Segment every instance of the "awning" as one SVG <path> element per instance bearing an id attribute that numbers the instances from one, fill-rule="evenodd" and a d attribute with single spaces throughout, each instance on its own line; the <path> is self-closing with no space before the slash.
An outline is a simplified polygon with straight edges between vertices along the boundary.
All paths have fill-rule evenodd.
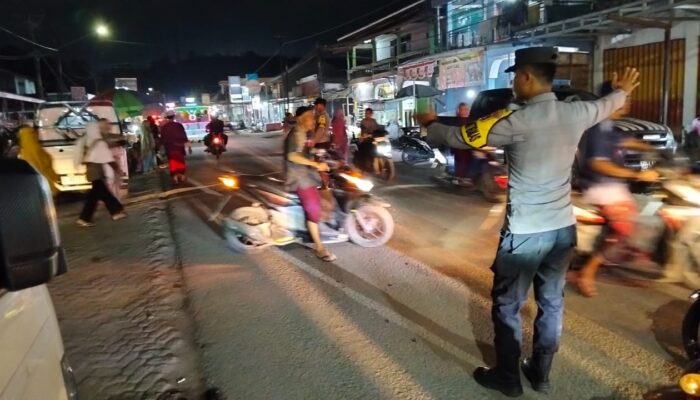
<path id="1" fill-rule="evenodd" d="M 641 28 L 656 27 L 676 21 L 689 20 L 697 21 L 700 16 L 700 0 L 639 0 L 615 7 L 592 13 L 517 31 L 514 35 L 513 41 L 530 41 L 555 37 L 589 37 L 595 35 L 625 33 L 632 27 Z"/>

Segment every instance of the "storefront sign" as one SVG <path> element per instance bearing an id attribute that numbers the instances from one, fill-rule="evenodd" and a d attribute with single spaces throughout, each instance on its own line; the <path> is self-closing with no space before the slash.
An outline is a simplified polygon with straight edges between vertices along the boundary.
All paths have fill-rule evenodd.
<path id="1" fill-rule="evenodd" d="M 433 77 L 435 70 L 435 61 L 428 61 L 422 63 L 400 68 L 399 71 L 404 80 L 409 80 L 413 81 L 420 80 L 424 80 L 429 81 Z"/>
<path id="2" fill-rule="evenodd" d="M 472 51 L 458 54 L 454 56 L 444 58 L 439 60 L 439 72 L 437 81 L 439 90 L 444 90 L 479 85 L 483 84 L 484 77 L 483 76 L 484 72 L 483 68 L 484 54 L 482 50 L 477 51 Z"/>

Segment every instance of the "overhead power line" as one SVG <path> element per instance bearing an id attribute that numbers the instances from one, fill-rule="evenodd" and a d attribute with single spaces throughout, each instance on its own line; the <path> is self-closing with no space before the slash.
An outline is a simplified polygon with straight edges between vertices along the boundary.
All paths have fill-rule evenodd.
<path id="1" fill-rule="evenodd" d="M 259 67 L 255 70 L 256 74 L 277 56 L 285 46 L 311 39 L 331 32 L 351 24 L 367 17 L 392 6 L 404 0 L 395 0 L 362 15 L 338 25 L 332 27 L 309 35 L 283 42 L 276 51 Z"/>
<path id="2" fill-rule="evenodd" d="M 4 27 L 0 26 L 0 31 L 1 31 L 5 32 L 14 37 L 31 44 L 37 47 L 54 52 L 58 52 L 58 49 L 53 48 L 43 45 L 23 36 L 16 33 Z"/>

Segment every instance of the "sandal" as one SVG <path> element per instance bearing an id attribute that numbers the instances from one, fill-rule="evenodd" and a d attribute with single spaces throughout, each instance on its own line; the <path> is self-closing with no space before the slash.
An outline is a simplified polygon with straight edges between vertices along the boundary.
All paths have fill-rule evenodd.
<path id="1" fill-rule="evenodd" d="M 586 297 L 591 298 L 597 296 L 597 291 L 594 280 L 586 279 L 579 278 L 576 283 L 579 293 Z"/>
<path id="2" fill-rule="evenodd" d="M 320 259 L 325 262 L 332 262 L 337 260 L 337 256 L 327 251 L 324 253 L 316 253 L 316 256 Z"/>

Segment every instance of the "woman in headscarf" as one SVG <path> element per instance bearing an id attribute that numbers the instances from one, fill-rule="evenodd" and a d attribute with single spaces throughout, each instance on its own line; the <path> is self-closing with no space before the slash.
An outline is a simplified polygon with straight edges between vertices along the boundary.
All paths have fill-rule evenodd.
<path id="1" fill-rule="evenodd" d="M 37 170 L 48 182 L 54 197 L 58 192 L 57 183 L 60 182 L 60 178 L 53 168 L 52 162 L 52 158 L 44 149 L 39 142 L 38 138 L 38 134 L 35 128 L 30 126 L 25 126 L 20 128 L 18 136 L 20 149 L 18 154 L 19 158 L 25 160 Z"/>
<path id="2" fill-rule="evenodd" d="M 76 157 L 75 161 L 77 165 L 84 164 L 86 168 L 87 179 L 91 182 L 92 187 L 88 194 L 82 211 L 76 223 L 80 226 L 87 227 L 94 226 L 92 220 L 99 201 L 104 202 L 114 221 L 122 219 L 127 216 L 121 203 L 112 193 L 108 187 L 108 182 L 118 169 L 114 156 L 101 132 L 107 129 L 100 124 L 109 124 L 108 120 L 100 120 L 100 123 L 89 123 L 86 127 L 86 133 L 79 141 L 76 148 Z"/>
<path id="3" fill-rule="evenodd" d="M 338 153 L 342 160 L 347 160 L 348 143 L 347 128 L 346 130 L 345 119 L 343 109 L 339 108 L 335 110 L 334 115 L 331 126 L 332 126 L 332 144 Z"/>

